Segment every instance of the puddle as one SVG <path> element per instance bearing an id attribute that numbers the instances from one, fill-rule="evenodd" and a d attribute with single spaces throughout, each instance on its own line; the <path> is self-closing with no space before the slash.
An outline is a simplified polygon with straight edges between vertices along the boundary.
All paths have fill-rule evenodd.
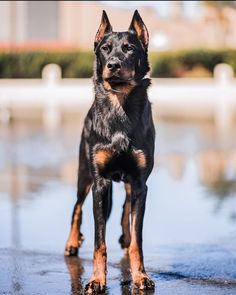
<path id="1" fill-rule="evenodd" d="M 144 248 L 146 267 L 156 285 L 155 294 L 212 294 L 235 294 L 236 290 L 236 137 L 222 135 L 210 124 L 159 122 L 156 126 L 157 133 L 154 170 L 148 181 L 148 195 L 144 226 Z M 80 252 L 80 258 L 64 259 L 63 254 L 64 246 L 69 230 L 71 213 L 76 194 L 76 176 L 79 139 L 82 126 L 80 122 L 64 124 L 59 130 L 49 132 L 41 127 L 18 122 L 8 127 L 0 127 L 0 294 L 81 294 L 83 286 L 90 276 L 92 268 L 93 230 L 92 202 L 91 193 L 87 197 L 84 208 L 82 231 L 86 238 Z M 121 233 L 120 224 L 122 205 L 124 201 L 124 190 L 122 184 L 114 184 L 113 210 L 107 228 L 108 263 L 108 294 L 132 294 L 127 262 L 117 243 Z"/>

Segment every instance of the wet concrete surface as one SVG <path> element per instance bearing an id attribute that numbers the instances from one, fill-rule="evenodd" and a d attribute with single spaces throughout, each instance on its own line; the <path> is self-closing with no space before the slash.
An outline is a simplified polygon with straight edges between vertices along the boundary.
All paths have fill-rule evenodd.
<path id="1" fill-rule="evenodd" d="M 146 251 L 146 258 L 147 270 L 151 277 L 156 282 L 156 292 L 134 293 L 132 287 L 128 270 L 129 266 L 127 257 L 117 253 L 111 252 L 109 253 L 107 294 L 214 294 L 235 294 L 236 288 L 236 257 L 230 252 L 213 245 L 206 247 L 197 247 L 186 251 L 186 247 L 179 248 L 159 247 L 152 249 L 152 253 Z M 92 269 L 91 253 L 83 251 L 81 251 L 81 258 L 75 257 L 64 258 L 61 253 L 53 253 L 39 252 L 11 249 L 1 249 L 0 253 L 1 289 L 1 294 L 83 294 L 83 288 L 91 273 Z"/>
<path id="2" fill-rule="evenodd" d="M 205 124 L 158 122 L 157 127 L 156 158 L 154 170 L 148 182 L 149 188 L 144 226 L 144 250 L 146 269 L 156 284 L 155 292 L 142 294 L 236 294 L 236 137 L 219 134 L 212 124 Z M 69 230 L 71 212 L 75 200 L 78 145 L 82 122 L 64 124 L 60 130 L 48 131 L 39 126 L 22 123 L 0 128 L 0 294 L 40 294 L 83 294 L 83 288 L 92 273 L 93 229 L 92 202 L 91 194 L 87 197 L 84 207 L 82 231 L 86 238 L 79 254 L 80 258 L 64 258 L 63 254 L 64 246 Z M 107 226 L 108 263 L 107 294 L 133 294 L 128 261 L 117 242 L 121 233 L 120 224 L 121 211 L 124 198 L 123 184 L 114 184 L 114 201 L 112 214 Z"/>

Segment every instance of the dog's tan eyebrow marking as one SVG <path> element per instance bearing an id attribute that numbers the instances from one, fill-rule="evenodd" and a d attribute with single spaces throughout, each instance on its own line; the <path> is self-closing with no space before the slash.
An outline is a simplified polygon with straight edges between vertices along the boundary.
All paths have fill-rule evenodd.
<path id="1" fill-rule="evenodd" d="M 125 40 L 122 45 L 123 46 L 128 47 L 126 46 L 131 46 L 132 48 L 136 48 L 136 46 L 132 43 L 127 40 Z"/>
<path id="2" fill-rule="evenodd" d="M 112 43 L 111 42 L 107 42 L 103 44 L 102 47 L 105 46 L 111 47 L 112 45 Z"/>
<path id="3" fill-rule="evenodd" d="M 123 45 L 126 45 L 124 46 L 129 45 L 131 44 L 127 41 L 129 40 L 125 40 L 123 43 Z"/>

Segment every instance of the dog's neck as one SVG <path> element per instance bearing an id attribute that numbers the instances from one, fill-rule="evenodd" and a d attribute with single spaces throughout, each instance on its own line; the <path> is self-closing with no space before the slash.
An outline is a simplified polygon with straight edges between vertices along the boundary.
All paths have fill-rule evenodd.
<path id="1" fill-rule="evenodd" d="M 121 88 L 117 89 L 117 87 L 114 89 L 121 92 L 112 91 L 112 87 L 109 87 L 109 85 L 105 85 L 109 89 L 105 89 L 104 85 L 102 81 L 94 80 L 95 92 L 95 102 L 96 108 L 94 108 L 93 120 L 96 127 L 97 132 L 104 137 L 108 139 L 110 138 L 113 132 L 114 128 L 118 131 L 126 134 L 130 134 L 131 130 L 131 125 L 136 126 L 136 123 L 139 119 L 141 114 L 145 108 L 146 103 L 148 103 L 147 93 L 147 89 L 150 84 L 150 79 L 145 79 L 145 78 L 137 82 L 133 85 L 129 86 L 129 92 Z"/>
<path id="2" fill-rule="evenodd" d="M 146 93 L 146 91 L 148 87 L 151 83 L 149 78 L 144 77 L 144 78 L 138 81 L 134 80 L 133 80 L 126 84 L 122 85 L 116 85 L 114 86 L 109 83 L 106 81 L 99 81 L 99 83 L 95 83 L 95 90 L 96 94 L 101 93 L 100 91 L 96 91 L 96 88 L 99 87 L 103 94 L 104 95 L 108 98 L 112 106 L 117 107 L 119 108 L 124 106 L 125 102 L 129 97 L 133 93 L 135 93 L 135 89 L 142 88 L 142 93 Z"/>
<path id="3" fill-rule="evenodd" d="M 137 86 L 137 83 L 134 81 L 129 81 L 131 82 L 123 85 L 117 85 L 113 86 L 108 83 L 109 82 L 104 81 L 103 84 L 104 89 L 110 101 L 110 103 L 116 107 L 118 106 L 119 107 L 124 105 L 125 100 L 129 95 L 133 89 Z"/>

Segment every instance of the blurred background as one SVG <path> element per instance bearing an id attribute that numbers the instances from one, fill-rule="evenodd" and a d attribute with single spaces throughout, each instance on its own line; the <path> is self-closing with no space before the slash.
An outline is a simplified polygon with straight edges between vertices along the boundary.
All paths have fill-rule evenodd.
<path id="1" fill-rule="evenodd" d="M 83 260 L 64 261 L 62 255 L 69 231 L 72 209 L 75 201 L 80 137 L 84 118 L 93 100 L 92 72 L 94 59 L 93 42 L 100 22 L 102 10 L 106 10 L 114 31 L 125 31 L 129 27 L 134 10 L 138 9 L 149 31 L 150 39 L 149 54 L 152 82 L 149 93 L 152 104 L 156 130 L 155 166 L 148 182 L 149 191 L 144 226 L 144 247 L 147 269 L 158 286 L 157 294 L 165 294 L 174 289 L 176 294 L 235 294 L 236 272 L 236 131 L 235 127 L 236 111 L 236 1 L 0 1 L 0 233 L 0 294 L 81 294 L 81 287 L 90 275 L 93 244 L 93 221 L 91 192 L 87 198 L 84 207 L 82 231 L 86 238 L 80 253 Z M 117 242 L 121 232 L 120 221 L 124 192 L 122 184 L 115 184 L 113 211 L 107 226 L 107 240 L 109 252 L 108 285 L 111 294 L 131 294 L 131 289 L 123 284 L 122 253 Z M 34 288 L 36 280 L 39 287 Z"/>
<path id="2" fill-rule="evenodd" d="M 0 30 L 0 78 L 36 78 L 41 76 L 41 71 L 44 65 L 53 61 L 62 67 L 63 77 L 69 78 L 88 77 L 92 76 L 92 66 L 93 56 L 92 52 L 94 38 L 101 16 L 102 8 L 107 10 L 116 30 L 126 30 L 130 22 L 131 13 L 138 7 L 150 32 L 150 58 L 152 65 L 152 77 L 183 77 L 188 76 L 206 77 L 212 75 L 214 66 L 218 63 L 227 62 L 235 69 L 236 27 L 235 21 L 236 17 L 235 1 L 137 1 L 83 1 L 0 1 L 0 16 L 2 23 Z"/>

